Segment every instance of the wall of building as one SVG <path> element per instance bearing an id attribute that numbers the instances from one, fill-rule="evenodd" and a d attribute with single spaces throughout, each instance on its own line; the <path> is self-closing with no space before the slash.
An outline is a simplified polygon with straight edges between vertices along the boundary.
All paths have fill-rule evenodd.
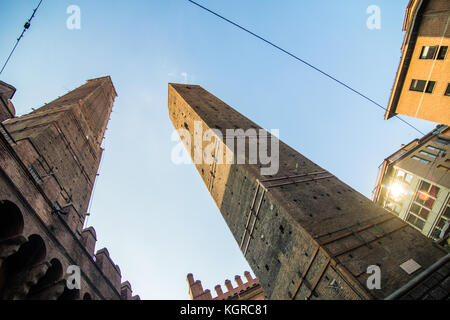
<path id="1" fill-rule="evenodd" d="M 450 124 L 450 96 L 445 96 L 444 94 L 450 82 L 450 48 L 444 60 L 428 59 L 419 59 L 423 46 L 445 46 L 450 47 L 450 2 L 441 0 L 430 0 L 428 1 L 423 1 L 423 6 L 415 20 L 410 15 L 409 19 L 414 21 L 409 23 L 408 27 L 412 28 L 416 25 L 417 31 L 407 31 L 407 37 L 410 32 L 411 42 L 403 48 L 403 56 L 407 60 L 405 68 L 407 68 L 406 76 L 402 88 L 395 88 L 401 91 L 398 103 L 394 112 L 439 123 Z M 413 79 L 432 81 L 436 82 L 433 92 L 431 93 L 411 91 L 410 87 Z M 408 49 L 412 51 L 411 57 L 408 57 Z"/>
<path id="2" fill-rule="evenodd" d="M 385 160 L 390 163 L 387 167 L 381 182 L 382 188 L 379 198 L 375 199 L 378 204 L 394 213 L 407 222 L 410 215 L 411 206 L 420 194 L 420 189 L 422 182 L 426 182 L 438 188 L 436 194 L 429 195 L 435 200 L 429 213 L 423 225 L 418 225 L 411 221 L 408 222 L 420 230 L 425 236 L 436 238 L 435 229 L 438 224 L 442 223 L 441 218 L 446 214 L 447 206 L 450 202 L 450 129 L 445 126 L 441 126 L 422 139 L 415 147 L 401 157 L 390 162 L 390 158 Z M 404 181 L 407 174 L 409 176 L 408 181 Z M 397 192 L 392 188 L 398 188 Z"/>

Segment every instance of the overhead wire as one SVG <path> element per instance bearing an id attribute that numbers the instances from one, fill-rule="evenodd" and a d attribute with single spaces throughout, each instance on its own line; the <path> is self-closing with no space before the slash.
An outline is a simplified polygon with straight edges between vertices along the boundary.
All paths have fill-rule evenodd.
<path id="1" fill-rule="evenodd" d="M 40 6 L 43 0 L 40 0 L 39 4 L 38 5 L 33 11 L 33 12 L 31 16 L 24 25 L 23 30 L 21 34 L 17 39 L 15 44 L 1 70 L 0 71 L 0 75 L 1 75 L 9 61 L 17 47 L 20 41 L 23 37 L 25 33 L 31 26 L 31 22 Z"/>
<path id="2" fill-rule="evenodd" d="M 380 108 L 386 111 L 387 109 L 377 102 L 366 95 L 340 80 L 333 76 L 310 63 L 294 54 L 286 50 L 272 42 L 261 36 L 251 31 L 235 22 L 196 2 L 192 0 L 186 0 L 191 3 L 208 12 L 223 20 L 244 31 L 266 43 L 271 46 L 288 55 L 311 68 L 332 80 L 342 86 L 365 99 Z M 418 129 L 413 125 L 407 121 L 395 114 L 395 117 L 422 135 L 426 135 Z"/>

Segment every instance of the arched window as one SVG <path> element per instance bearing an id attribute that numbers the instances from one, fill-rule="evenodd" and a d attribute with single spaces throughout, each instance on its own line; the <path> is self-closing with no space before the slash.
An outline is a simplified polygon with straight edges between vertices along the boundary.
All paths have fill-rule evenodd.
<path id="1" fill-rule="evenodd" d="M 23 280 L 22 285 L 27 288 L 28 284 L 24 278 L 32 267 L 44 261 L 46 254 L 46 248 L 45 243 L 39 235 L 31 235 L 28 239 L 28 241 L 21 245 L 18 251 L 5 259 L 0 268 L 0 299 L 26 298 L 21 296 L 24 293 L 16 290 L 19 283 Z M 25 294 L 29 291 L 26 289 Z"/>
<path id="2" fill-rule="evenodd" d="M 85 293 L 83 297 L 83 300 L 92 300 L 92 298 L 90 294 L 89 293 Z"/>
<path id="3" fill-rule="evenodd" d="M 52 259 L 50 262 L 50 266 L 46 273 L 35 285 L 31 287 L 26 299 L 48 299 L 48 295 L 45 294 L 45 291 L 50 289 L 58 283 L 62 279 L 64 274 L 63 269 L 61 262 L 57 259 Z"/>
<path id="4" fill-rule="evenodd" d="M 0 239 L 4 239 L 12 237 L 18 235 L 22 234 L 24 225 L 23 218 L 22 214 L 19 208 L 12 202 L 4 200 L 0 200 Z"/>
<path id="5" fill-rule="evenodd" d="M 76 289 L 71 289 L 73 290 L 68 289 L 67 286 L 66 286 L 63 293 L 61 295 L 57 300 L 79 300 L 80 298 L 80 290 Z"/>

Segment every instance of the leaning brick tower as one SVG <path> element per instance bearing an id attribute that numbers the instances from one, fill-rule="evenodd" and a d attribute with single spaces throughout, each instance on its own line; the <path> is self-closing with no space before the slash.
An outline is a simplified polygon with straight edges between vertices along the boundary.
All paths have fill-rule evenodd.
<path id="1" fill-rule="evenodd" d="M 251 129 L 262 129 L 260 127 L 201 87 L 195 85 L 169 84 L 168 106 L 170 118 L 175 128 L 184 131 L 180 136 L 198 171 L 240 248 L 269 299 L 414 299 L 420 297 L 439 299 L 448 297 L 450 290 L 450 257 L 447 251 L 395 216 L 378 206 L 330 173 L 279 140 L 279 171 L 271 175 L 263 175 L 261 170 L 266 166 L 249 158 L 250 139 L 261 140 L 261 131 L 256 135 L 249 134 L 239 137 L 245 140 L 245 163 L 238 164 L 237 143 L 228 146 L 228 129 L 242 129 L 244 133 Z M 208 150 L 213 161 L 198 161 Z M 370 276 L 381 275 L 380 287 Z M 229 159 L 229 150 L 233 161 L 220 163 L 217 159 Z M 220 133 L 214 136 L 207 133 L 208 128 Z M 200 143 L 191 143 L 197 138 Z"/>
<path id="2" fill-rule="evenodd" d="M 92 192 L 103 150 L 101 146 L 116 94 L 115 88 L 109 76 L 90 80 L 80 87 L 28 114 L 16 118 L 11 100 L 16 89 L 0 80 L 0 188 L 0 299 L 58 299 L 62 300 L 95 299 L 134 299 L 129 281 L 121 282 L 121 272 L 119 266 L 115 264 L 106 248 L 100 249 L 95 254 L 96 233 L 93 227 L 83 229 Z M 79 267 L 81 276 L 79 287 L 69 288 L 66 281 L 70 265 Z"/>

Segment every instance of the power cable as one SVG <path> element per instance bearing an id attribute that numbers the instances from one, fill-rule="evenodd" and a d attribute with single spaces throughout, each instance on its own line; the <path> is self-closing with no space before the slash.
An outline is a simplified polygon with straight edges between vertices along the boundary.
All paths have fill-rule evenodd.
<path id="1" fill-rule="evenodd" d="M 1 75 L 6 66 L 15 50 L 17 47 L 20 41 L 23 37 L 25 33 L 31 26 L 31 22 L 35 15 L 43 0 L 40 0 L 39 4 L 38 5 L 34 10 L 32 15 L 24 25 L 24 28 L 21 34 L 17 40 L 15 45 L 14 46 L 5 63 L 0 71 L 0 75 Z"/>
<path id="2" fill-rule="evenodd" d="M 215 12 L 207 8 L 192 0 L 186 0 L 206 11 L 214 15 L 238 28 L 248 33 L 257 38 L 288 55 L 304 64 L 341 85 L 342 86 L 362 97 L 380 108 L 386 111 L 387 109 L 366 95 L 355 89 L 331 75 L 308 62 L 302 59 L 290 52 L 284 49 L 270 41 L 264 38 L 234 22 Z M 397 115 L 395 115 L 398 119 L 421 134 L 421 135 L 425 135 L 425 134 L 408 122 Z"/>

